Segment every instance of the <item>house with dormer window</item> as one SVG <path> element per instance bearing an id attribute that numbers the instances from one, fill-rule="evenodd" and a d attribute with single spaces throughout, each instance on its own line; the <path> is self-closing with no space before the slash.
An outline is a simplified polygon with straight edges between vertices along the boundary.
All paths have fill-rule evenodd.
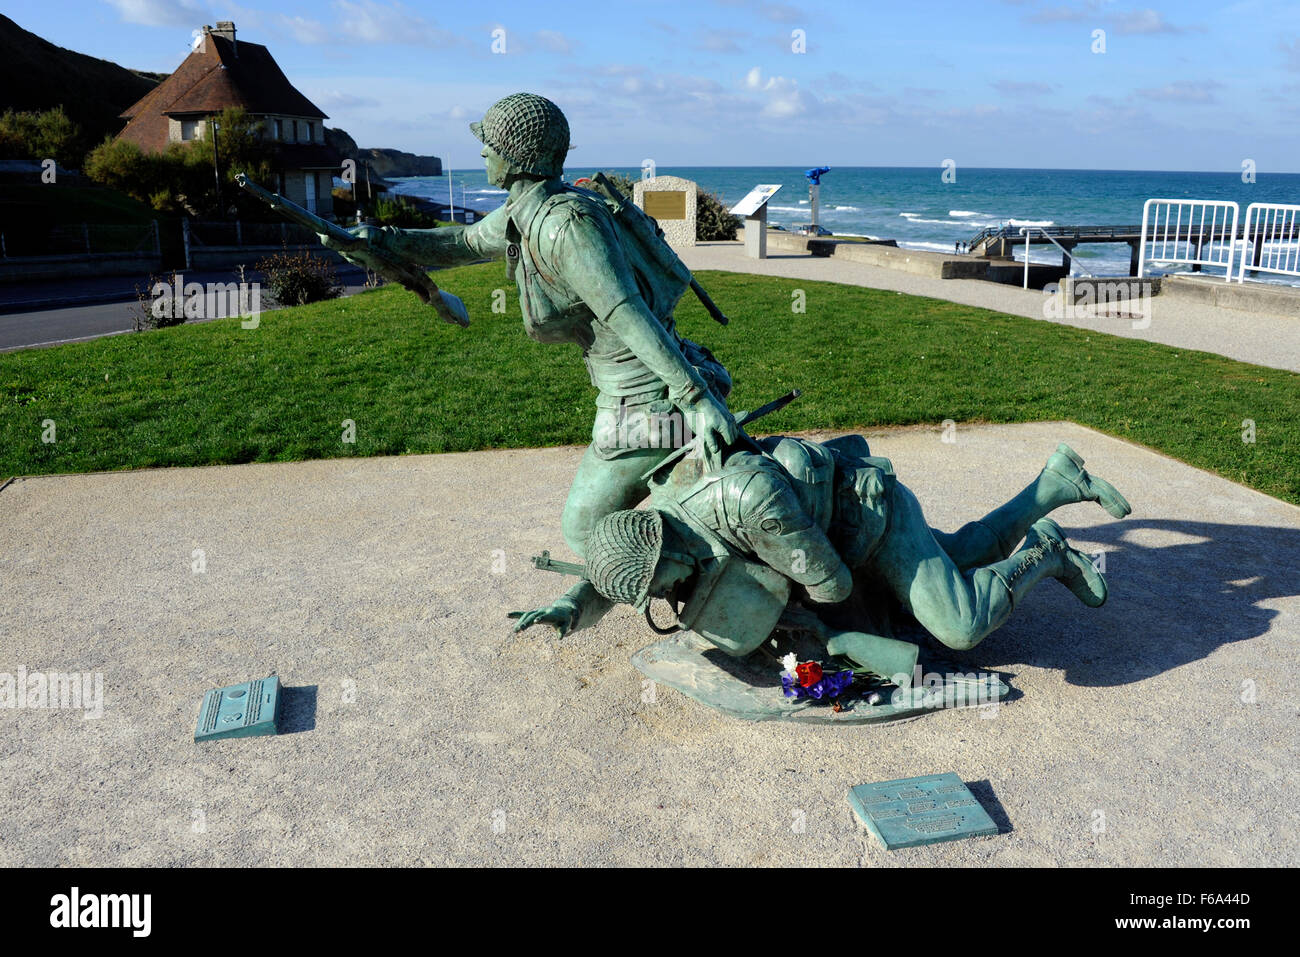
<path id="1" fill-rule="evenodd" d="M 119 136 L 150 152 L 161 152 L 171 143 L 210 138 L 212 120 L 224 109 L 237 107 L 261 122 L 263 136 L 276 144 L 277 183 L 267 184 L 290 200 L 322 216 L 332 215 L 332 178 L 340 174 L 342 157 L 325 143 L 324 123 L 328 117 L 289 82 L 265 46 L 237 40 L 234 22 L 218 21 L 215 27 L 205 26 L 196 35 L 193 49 L 176 70 L 120 116 L 127 121 Z"/>

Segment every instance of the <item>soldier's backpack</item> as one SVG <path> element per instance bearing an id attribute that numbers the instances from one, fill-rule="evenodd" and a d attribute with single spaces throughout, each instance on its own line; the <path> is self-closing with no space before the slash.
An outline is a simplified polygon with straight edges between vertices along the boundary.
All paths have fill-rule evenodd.
<path id="1" fill-rule="evenodd" d="M 591 188 L 569 187 L 603 201 L 614 222 L 625 253 L 642 289 L 643 296 L 658 318 L 663 319 L 670 315 L 691 284 L 692 274 L 666 241 L 658 223 L 627 197 L 602 173 L 597 173 L 589 180 Z"/>

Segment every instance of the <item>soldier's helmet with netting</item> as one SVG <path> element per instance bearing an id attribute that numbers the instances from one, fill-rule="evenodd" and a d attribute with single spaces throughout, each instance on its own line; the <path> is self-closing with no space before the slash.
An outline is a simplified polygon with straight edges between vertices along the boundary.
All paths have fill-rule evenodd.
<path id="1" fill-rule="evenodd" d="M 570 147 L 570 132 L 567 120 L 557 104 L 542 96 L 526 93 L 516 93 L 499 100 L 488 109 L 482 121 L 469 124 L 474 135 L 521 171 L 535 175 L 553 177 L 562 174 L 564 160 Z"/>
<path id="2" fill-rule="evenodd" d="M 615 511 L 599 520 L 587 537 L 584 575 L 600 594 L 613 601 L 631 604 L 639 609 L 649 601 L 649 591 L 662 550 L 664 535 L 662 515 L 655 509 Z"/>

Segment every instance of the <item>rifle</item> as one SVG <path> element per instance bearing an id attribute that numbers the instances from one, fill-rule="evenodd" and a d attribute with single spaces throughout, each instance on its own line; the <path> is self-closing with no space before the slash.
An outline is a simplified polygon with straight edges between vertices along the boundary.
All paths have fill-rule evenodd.
<path id="1" fill-rule="evenodd" d="M 579 577 L 584 576 L 584 568 L 582 564 L 560 561 L 552 559 L 548 550 L 544 550 L 540 556 L 533 556 L 532 561 L 537 569 L 552 571 L 564 575 L 573 575 Z"/>
<path id="2" fill-rule="evenodd" d="M 653 230 L 653 236 L 663 242 L 665 249 L 669 249 L 662 230 L 654 219 L 645 214 L 627 197 L 602 172 L 596 172 L 590 180 L 598 186 L 599 190 L 616 203 L 621 210 L 627 210 L 630 215 L 622 220 L 632 230 Z M 692 275 L 689 285 L 709 314 L 715 321 L 724 326 L 730 321 Z"/>
<path id="3" fill-rule="evenodd" d="M 350 256 L 392 281 L 415 293 L 424 304 L 432 307 L 444 321 L 462 326 L 468 326 L 468 319 L 457 315 L 451 308 L 438 287 L 425 271 L 418 266 L 389 252 L 371 246 L 363 250 L 348 251 Z M 361 241 L 350 232 L 313 214 L 276 193 L 271 192 L 252 182 L 245 173 L 238 173 L 235 178 L 238 185 L 286 218 L 343 244 L 351 245 Z"/>
<path id="4" fill-rule="evenodd" d="M 738 418 L 739 434 L 736 444 L 748 444 L 753 451 L 766 456 L 766 451 L 743 430 L 745 426 L 767 415 L 782 409 L 792 401 L 802 395 L 801 389 L 794 389 L 789 392 Z M 697 448 L 698 437 L 674 450 L 671 454 L 642 474 L 641 481 L 648 481 L 658 472 L 673 465 Z"/>

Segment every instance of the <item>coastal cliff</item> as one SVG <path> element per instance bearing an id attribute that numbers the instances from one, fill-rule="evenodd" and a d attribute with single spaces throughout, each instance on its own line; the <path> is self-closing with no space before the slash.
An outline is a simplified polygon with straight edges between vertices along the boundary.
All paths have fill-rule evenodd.
<path id="1" fill-rule="evenodd" d="M 414 176 L 441 176 L 443 171 L 440 158 L 436 156 L 423 156 L 395 149 L 375 148 L 360 149 L 353 138 L 345 130 L 325 128 L 326 142 L 346 157 L 354 159 L 360 168 L 363 164 L 368 164 L 373 174 L 383 178 Z"/>

